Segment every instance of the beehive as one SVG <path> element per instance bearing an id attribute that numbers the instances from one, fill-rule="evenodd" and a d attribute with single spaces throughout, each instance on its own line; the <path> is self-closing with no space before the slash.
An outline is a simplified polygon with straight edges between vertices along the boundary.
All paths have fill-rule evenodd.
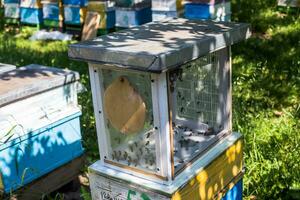
<path id="1" fill-rule="evenodd" d="M 126 28 L 135 27 L 142 24 L 147 23 L 152 21 L 151 8 L 152 7 L 147 6 L 145 7 L 138 7 L 132 8 L 120 7 L 116 7 L 116 27 L 121 27 Z"/>
<path id="2" fill-rule="evenodd" d="M 185 18 L 192 19 L 207 19 L 219 21 L 230 21 L 231 19 L 231 2 L 228 0 L 187 0 L 186 2 L 185 0 L 184 10 L 184 14 Z"/>
<path id="3" fill-rule="evenodd" d="M 93 40 L 71 45 L 69 49 L 69 56 L 74 59 L 87 61 L 89 66 L 97 129 L 99 147 L 101 154 L 100 161 L 90 167 L 91 175 L 91 186 L 94 199 L 106 199 L 119 192 L 121 197 L 132 194 L 128 191 L 136 192 L 141 195 L 145 194 L 152 199 L 190 199 L 194 196 L 208 195 L 212 197 L 220 193 L 223 188 L 229 184 L 242 173 L 242 145 L 241 136 L 231 131 L 231 76 L 230 45 L 250 37 L 249 26 L 245 24 L 205 21 L 194 21 L 179 18 L 149 24 L 97 38 Z M 202 176 L 208 178 L 203 180 L 204 184 L 198 179 Z M 105 192 L 107 186 L 112 188 L 109 193 Z"/>
<path id="4" fill-rule="evenodd" d="M 63 26 L 64 17 L 63 14 L 64 13 L 63 9 L 63 5 L 61 0 L 54 1 L 52 0 L 44 0 L 42 1 L 43 7 L 43 20 L 44 26 L 49 27 L 58 27 L 62 28 Z"/>
<path id="5" fill-rule="evenodd" d="M 152 0 L 152 15 L 153 21 L 158 21 L 162 20 L 166 18 L 171 18 L 180 17 L 183 13 L 183 1 L 181 0 Z"/>
<path id="6" fill-rule="evenodd" d="M 282 6 L 293 7 L 300 7 L 300 1 L 298 0 L 278 0 L 278 6 Z"/>
<path id="7" fill-rule="evenodd" d="M 13 70 L 8 70 L 0 74 L 0 170 L 0 190 L 6 193 L 10 193 L 16 189 L 27 184 L 62 165 L 83 154 L 83 150 L 81 142 L 81 138 L 79 118 L 81 114 L 80 110 L 77 104 L 77 87 L 79 76 L 77 73 L 71 71 L 34 65 L 31 65 Z"/>
<path id="8" fill-rule="evenodd" d="M 115 3 L 111 1 L 90 1 L 88 2 L 88 6 L 87 8 L 88 12 L 95 12 L 99 14 L 100 18 L 99 29 L 104 30 L 106 30 L 114 28 L 115 24 Z"/>

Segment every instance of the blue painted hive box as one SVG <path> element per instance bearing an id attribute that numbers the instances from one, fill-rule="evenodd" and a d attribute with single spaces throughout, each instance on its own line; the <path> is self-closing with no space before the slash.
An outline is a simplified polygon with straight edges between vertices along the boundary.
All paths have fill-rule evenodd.
<path id="1" fill-rule="evenodd" d="M 43 4 L 43 19 L 47 19 L 52 20 L 59 21 L 60 10 L 59 7 L 58 3 L 46 3 L 48 4 Z"/>
<path id="2" fill-rule="evenodd" d="M 20 3 L 20 0 L 4 0 L 4 2 L 3 0 L 4 4 L 11 3 Z"/>
<path id="3" fill-rule="evenodd" d="M 132 8 L 118 7 L 116 9 L 116 27 L 122 27 L 126 28 L 135 27 L 142 24 L 147 23 L 152 21 L 152 14 L 151 7 Z"/>
<path id="4" fill-rule="evenodd" d="M 193 3 L 186 3 L 184 7 L 184 14 L 185 18 L 190 19 L 210 19 L 220 21 L 224 21 L 230 19 L 231 13 L 231 3 L 228 1 L 224 2 L 226 1 L 215 4 L 197 3 L 191 2 Z"/>
<path id="5" fill-rule="evenodd" d="M 65 24 L 70 25 L 80 25 L 84 23 L 84 21 L 86 14 L 86 7 L 83 7 L 71 5 L 64 5 L 64 20 Z"/>
<path id="6" fill-rule="evenodd" d="M 77 89 L 79 77 L 78 73 L 66 70 L 33 65 L 28 66 L 5 72 L 0 74 L 0 179 L 0 192 L 8 193 L 31 182 L 79 156 L 84 152 L 81 141 L 81 135 L 79 119 L 81 112 L 77 104 Z"/>
<path id="7" fill-rule="evenodd" d="M 21 21 L 22 23 L 31 24 L 42 24 L 43 20 L 43 10 L 39 8 L 29 8 L 21 7 L 20 9 Z"/>

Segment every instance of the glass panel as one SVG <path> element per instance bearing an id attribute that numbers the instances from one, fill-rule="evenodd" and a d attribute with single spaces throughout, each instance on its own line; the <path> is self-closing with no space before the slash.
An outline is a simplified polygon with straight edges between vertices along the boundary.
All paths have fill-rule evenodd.
<path id="1" fill-rule="evenodd" d="M 223 69 L 220 69 L 217 53 L 213 53 L 181 66 L 181 69 L 174 70 L 169 73 L 170 89 L 169 97 L 171 103 L 174 140 L 174 159 L 175 173 L 194 158 L 206 149 L 219 138 L 218 134 L 223 130 L 223 111 L 226 104 L 221 102 L 222 92 L 221 85 L 224 84 L 222 78 Z"/>
<path id="2" fill-rule="evenodd" d="M 110 155 L 109 160 L 124 165 L 137 168 L 148 171 L 155 171 L 156 167 L 155 132 L 153 122 L 151 84 L 151 79 L 150 74 L 124 72 L 105 69 L 103 68 L 101 80 L 103 80 L 104 92 L 104 111 L 110 142 Z"/>

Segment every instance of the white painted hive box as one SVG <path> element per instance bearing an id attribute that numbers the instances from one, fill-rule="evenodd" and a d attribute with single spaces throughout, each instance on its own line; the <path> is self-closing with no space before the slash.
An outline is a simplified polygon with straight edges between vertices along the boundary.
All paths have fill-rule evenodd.
<path id="1" fill-rule="evenodd" d="M 29 65 L 15 70 L 11 70 L 0 74 L 0 142 L 2 143 L 7 142 L 52 123 L 63 117 L 67 113 L 71 114 L 75 110 L 80 112 L 77 102 L 77 86 L 79 78 L 79 74 L 71 71 L 35 65 Z"/>

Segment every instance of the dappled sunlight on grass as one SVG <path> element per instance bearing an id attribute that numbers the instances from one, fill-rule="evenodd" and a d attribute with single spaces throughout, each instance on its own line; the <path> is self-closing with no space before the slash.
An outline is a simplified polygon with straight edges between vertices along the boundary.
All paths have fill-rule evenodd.
<path id="1" fill-rule="evenodd" d="M 234 19 L 251 22 L 254 29 L 254 37 L 240 45 L 233 46 L 233 109 L 234 113 L 233 117 L 234 129 L 242 133 L 245 138 L 245 163 L 247 168 L 244 180 L 244 197 L 247 199 L 256 197 L 259 199 L 291 199 L 291 193 L 298 189 L 299 195 L 300 171 L 300 129 L 299 125 L 300 119 L 300 26 L 300 14 L 282 13 L 277 10 L 275 0 L 258 1 L 232 0 L 237 3 L 233 5 L 233 9 L 240 8 L 240 11 L 234 12 Z"/>

